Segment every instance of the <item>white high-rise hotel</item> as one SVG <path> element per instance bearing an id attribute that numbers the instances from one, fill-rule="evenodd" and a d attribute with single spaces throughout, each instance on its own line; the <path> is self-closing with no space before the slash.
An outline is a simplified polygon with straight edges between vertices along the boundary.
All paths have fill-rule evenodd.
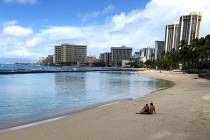
<path id="1" fill-rule="evenodd" d="M 190 45 L 193 40 L 197 38 L 199 38 L 200 28 L 200 23 L 202 18 L 201 13 L 197 12 L 193 12 L 195 13 L 190 13 L 190 15 L 181 16 L 180 19 L 180 24 L 179 22 L 180 28 L 180 35 L 179 39 L 180 41 L 184 41 L 187 45 Z"/>
<path id="2" fill-rule="evenodd" d="M 165 52 L 169 52 L 173 50 L 177 50 L 177 49 L 179 45 L 179 24 L 169 24 L 171 25 L 166 25 L 165 34 Z"/>
<path id="3" fill-rule="evenodd" d="M 182 41 L 184 41 L 185 44 L 190 45 L 193 40 L 197 38 L 199 38 L 200 28 L 200 23 L 202 18 L 201 13 L 197 12 L 193 12 L 188 15 L 181 16 L 180 19 L 179 24 L 176 24 L 166 25 L 165 34 L 165 52 L 169 52 L 173 50 L 177 50 L 178 49 L 181 42 Z"/>

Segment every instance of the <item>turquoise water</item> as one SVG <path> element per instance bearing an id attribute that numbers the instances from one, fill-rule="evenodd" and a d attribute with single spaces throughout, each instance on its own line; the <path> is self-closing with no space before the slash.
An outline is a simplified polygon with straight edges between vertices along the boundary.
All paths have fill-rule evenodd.
<path id="1" fill-rule="evenodd" d="M 84 73 L 78 72 L 76 73 L 60 73 L 38 74 L 32 74 L 0 75 L 0 129 L 3 129 L 37 121 L 63 115 L 83 109 L 92 107 L 98 105 L 113 101 L 131 98 L 139 97 L 145 95 L 145 94 L 162 87 L 166 85 L 163 81 L 145 77 L 133 72 L 90 72 Z"/>

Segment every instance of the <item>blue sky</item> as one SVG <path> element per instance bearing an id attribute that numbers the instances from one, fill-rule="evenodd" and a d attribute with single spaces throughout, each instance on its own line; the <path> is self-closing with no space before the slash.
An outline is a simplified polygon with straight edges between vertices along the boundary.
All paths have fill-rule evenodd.
<path id="1" fill-rule="evenodd" d="M 164 40 L 164 30 L 166 24 L 178 23 L 179 17 L 186 14 L 197 11 L 201 12 L 203 17 L 201 25 L 201 36 L 204 36 L 210 33 L 210 0 L 202 0 L 202 2 L 197 0 L 177 0 L 172 2 L 169 0 L 0 0 L 0 64 L 2 59 L 7 64 L 7 57 L 14 61 L 26 60 L 35 61 L 42 56 L 46 56 L 54 53 L 54 46 L 62 43 L 79 44 L 84 44 L 88 46 L 88 55 L 98 56 L 101 52 L 110 51 L 110 47 L 117 46 L 124 46 L 132 47 L 134 51 L 139 51 L 139 49 L 146 47 L 154 47 L 154 40 Z"/>
<path id="2" fill-rule="evenodd" d="M 14 19 L 18 21 L 18 23 L 24 26 L 29 26 L 34 28 L 38 30 L 47 26 L 77 26 L 92 25 L 96 25 L 104 24 L 108 18 L 113 15 L 118 14 L 122 12 L 128 12 L 135 9 L 144 8 L 145 4 L 146 4 L 147 0 L 140 0 L 142 1 L 136 0 L 37 0 L 37 2 L 30 4 L 31 3 L 26 3 L 10 2 L 6 3 L 2 0 L 0 7 L 0 21 L 3 22 L 14 20 Z M 100 11 L 109 6 L 111 8 L 101 16 L 93 17 L 84 22 L 85 21 L 81 21 L 81 17 L 89 13 Z"/>

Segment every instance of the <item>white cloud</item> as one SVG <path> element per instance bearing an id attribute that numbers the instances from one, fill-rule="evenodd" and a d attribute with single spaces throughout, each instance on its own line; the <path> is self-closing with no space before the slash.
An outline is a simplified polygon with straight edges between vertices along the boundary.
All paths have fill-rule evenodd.
<path id="1" fill-rule="evenodd" d="M 10 21 L 9 21 L 5 23 L 4 22 L 4 26 L 9 26 L 16 25 L 18 23 L 17 20 L 12 20 Z"/>
<path id="2" fill-rule="evenodd" d="M 53 40 L 68 39 L 74 39 L 79 38 L 83 36 L 82 30 L 81 28 L 69 27 L 64 27 L 66 26 L 61 27 L 57 26 L 59 27 L 53 27 L 55 26 L 51 27 L 50 27 L 46 29 L 41 30 L 40 34 L 39 35 L 44 37 L 48 37 L 46 38 Z"/>
<path id="3" fill-rule="evenodd" d="M 40 37 L 34 37 L 31 39 L 26 41 L 25 46 L 28 47 L 33 47 L 37 46 L 42 43 L 43 39 Z"/>
<path id="4" fill-rule="evenodd" d="M 85 22 L 93 18 L 94 18 L 105 15 L 105 14 L 109 13 L 114 9 L 114 5 L 110 4 L 112 5 L 109 5 L 103 9 L 99 11 L 90 12 L 85 14 L 79 15 L 80 18 L 82 22 Z"/>
<path id="5" fill-rule="evenodd" d="M 201 27 L 201 35 L 204 36 L 210 33 L 210 27 L 209 29 L 210 21 L 210 0 L 202 0 L 202 2 L 197 0 L 177 0 L 172 2 L 168 0 L 152 0 L 147 3 L 144 9 L 137 9 L 126 13 L 124 12 L 117 14 L 112 17 L 104 25 L 78 27 L 74 26 L 53 26 L 42 29 L 39 31 L 34 33 L 32 29 L 24 27 L 17 25 L 17 23 L 3 27 L 2 33 L 0 33 L 0 46 L 1 55 L 11 55 L 19 57 L 23 55 L 29 57 L 37 58 L 43 56 L 53 53 L 54 45 L 67 42 L 69 43 L 82 44 L 88 44 L 88 54 L 93 55 L 97 55 L 103 51 L 109 51 L 111 46 L 120 46 L 124 45 L 135 48 L 133 50 L 138 50 L 141 48 L 149 46 L 153 46 L 155 40 L 164 40 L 164 30 L 166 24 L 174 23 L 174 21 L 178 22 L 180 16 L 195 11 L 201 11 L 203 17 Z M 23 37 L 19 37 L 21 31 L 22 33 Z"/>
<path id="6" fill-rule="evenodd" d="M 31 35 L 33 32 L 33 30 L 31 28 L 19 26 L 20 25 L 8 25 L 10 26 L 5 26 L 3 29 L 3 34 L 10 36 L 21 37 L 23 37 Z"/>
<path id="7" fill-rule="evenodd" d="M 32 5 L 37 3 L 39 1 L 37 0 L 3 0 L 4 3 L 8 4 L 13 3 L 24 4 L 28 4 Z"/>

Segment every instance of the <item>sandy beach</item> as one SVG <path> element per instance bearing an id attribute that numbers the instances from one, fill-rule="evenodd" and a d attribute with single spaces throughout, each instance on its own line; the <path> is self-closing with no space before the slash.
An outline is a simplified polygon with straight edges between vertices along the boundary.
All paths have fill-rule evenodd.
<path id="1" fill-rule="evenodd" d="M 67 117 L 51 122 L 17 130 L 0 133 L 0 140 L 142 140 L 199 140 L 210 140 L 210 81 L 196 77 L 197 75 L 184 74 L 180 72 L 168 72 L 164 71 L 161 73 L 158 71 L 148 70 L 139 72 L 142 75 L 171 81 L 176 84 L 172 87 L 167 89 L 156 91 L 141 98 L 134 100 L 130 100 L 104 106 L 77 113 Z M 157 114 L 151 115 L 143 115 L 135 114 L 144 104 L 150 102 L 154 102 L 157 109 Z"/>

